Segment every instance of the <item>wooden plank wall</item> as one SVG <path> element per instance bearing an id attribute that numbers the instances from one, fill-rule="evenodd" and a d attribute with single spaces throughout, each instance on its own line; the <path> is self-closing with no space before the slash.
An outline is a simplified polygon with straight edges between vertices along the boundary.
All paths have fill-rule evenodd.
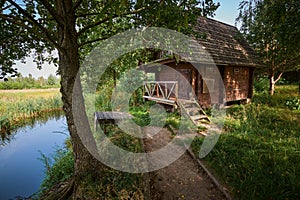
<path id="1" fill-rule="evenodd" d="M 252 96 L 253 73 L 254 69 L 248 67 L 232 66 L 219 66 L 219 70 L 208 65 L 201 64 L 199 68 L 201 74 L 189 63 L 182 63 L 178 64 L 174 63 L 168 63 L 167 65 L 173 69 L 161 67 L 163 68 L 157 73 L 157 81 L 179 81 L 177 73 L 182 69 L 192 69 L 192 79 L 191 84 L 193 88 L 198 99 L 200 105 L 206 108 L 208 108 L 213 104 L 221 102 L 220 85 L 220 80 L 215 79 L 216 75 L 221 68 L 221 74 L 225 88 L 226 94 L 225 102 L 242 100 L 253 97 Z M 205 82 L 200 74 L 204 75 L 208 79 L 214 79 L 214 85 L 213 90 L 208 93 L 204 91 L 204 86 Z"/>
<path id="2" fill-rule="evenodd" d="M 251 87 L 249 87 L 250 81 L 250 68 L 245 67 L 231 66 L 226 66 L 224 70 L 224 85 L 226 89 L 226 101 L 235 101 L 240 100 L 247 99 L 249 95 L 249 89 L 251 89 Z"/>

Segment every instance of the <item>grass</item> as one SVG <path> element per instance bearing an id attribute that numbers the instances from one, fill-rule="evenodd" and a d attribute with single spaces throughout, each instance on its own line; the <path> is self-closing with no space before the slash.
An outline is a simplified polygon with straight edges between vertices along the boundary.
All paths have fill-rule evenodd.
<path id="1" fill-rule="evenodd" d="M 144 199 L 143 176 L 141 173 L 132 173 L 124 172 L 107 167 L 104 167 L 104 169 L 101 173 L 102 179 L 95 179 L 92 175 L 88 176 L 82 181 L 80 186 L 86 195 L 92 199 L 116 199 L 114 200 L 123 199 L 133 199 L 140 200 Z M 140 153 L 144 152 L 142 144 L 140 140 L 136 137 L 134 137 L 125 133 L 117 127 L 113 125 L 108 125 L 106 128 L 106 135 L 113 144 L 127 151 L 136 153 Z"/>
<path id="2" fill-rule="evenodd" d="M 297 94 L 297 88 L 293 86 L 279 86 L 276 94 L 272 97 L 265 94 L 256 94 L 251 105 L 247 105 L 233 106 L 228 110 L 224 127 L 224 131 L 214 149 L 205 159 L 209 166 L 230 186 L 234 199 L 299 199 L 300 193 L 300 111 L 290 109 L 285 103 L 291 98 L 300 98 Z M 143 199 L 142 174 L 134 174 L 117 171 L 112 169 L 106 168 L 103 172 L 103 179 L 96 181 L 91 177 L 87 177 L 82 183 L 85 193 L 95 199 Z M 53 165 L 48 165 L 49 176 L 47 187 L 53 186 L 53 184 L 67 179 L 74 162 L 67 151 L 63 154 L 59 154 Z M 115 145 L 132 152 L 143 152 L 140 141 L 136 138 L 124 133 L 119 129 L 113 126 L 109 126 L 107 130 L 107 135 Z M 135 122 L 142 127 L 151 124 L 149 112 L 153 103 L 149 102 L 145 104 L 130 107 L 130 112 L 134 117 Z M 176 113 L 168 113 L 165 126 L 170 125 L 177 128 L 180 123 L 180 119 Z M 110 104 L 105 104 L 104 97 L 97 99 L 98 110 L 110 110 Z M 192 148 L 195 153 L 199 152 L 203 139 L 197 136 L 192 145 Z M 160 122 L 162 116 L 158 115 L 157 122 Z"/>
<path id="3" fill-rule="evenodd" d="M 80 187 L 83 188 L 85 194 L 93 199 L 144 199 L 144 192 L 143 174 L 137 173 L 129 173 L 123 172 L 109 168 L 104 168 L 104 172 L 101 172 L 102 178 L 101 180 L 96 179 L 91 176 L 87 176 L 81 183 Z M 73 151 L 69 148 L 57 151 L 53 158 L 48 158 L 42 155 L 42 159 L 44 163 L 46 171 L 46 178 L 41 187 L 41 191 L 46 191 L 50 189 L 58 183 L 68 180 L 73 174 L 73 166 L 74 162 L 73 155 L 69 152 Z M 136 153 L 143 153 L 144 150 L 140 139 L 123 132 L 121 129 L 113 125 L 108 125 L 106 128 L 106 135 L 113 144 L 125 150 Z M 154 102 L 147 102 L 147 103 L 130 107 L 130 112 L 134 117 L 134 121 L 140 126 L 147 126 L 150 122 L 150 118 L 149 111 Z M 177 113 L 169 113 L 167 116 L 166 123 L 171 125 L 174 127 L 178 127 L 179 122 Z M 95 101 L 97 110 L 106 110 L 110 107 L 108 105 L 99 101 Z M 160 122 L 162 116 L 158 115 L 158 119 L 153 120 L 158 122 Z M 103 140 L 99 136 L 95 139 Z M 98 97 L 96 100 L 103 99 Z"/>
<path id="4" fill-rule="evenodd" d="M 234 199 L 299 199 L 300 195 L 300 110 L 293 110 L 286 106 L 286 101 L 291 98 L 299 98 L 297 87 L 291 86 L 281 86 L 277 88 L 277 93 L 271 97 L 265 94 L 256 94 L 253 99 L 253 103 L 249 105 L 243 105 L 231 107 L 227 111 L 227 115 L 224 127 L 224 134 L 222 134 L 217 144 L 210 154 L 204 159 L 211 168 L 231 187 Z M 195 153 L 199 152 L 203 139 L 198 138 L 192 143 L 192 148 Z"/>
<path id="5" fill-rule="evenodd" d="M 166 112 L 162 107 L 158 107 L 154 106 L 158 104 L 152 101 L 147 101 L 143 104 L 141 104 L 137 106 L 131 106 L 130 108 L 130 112 L 134 117 L 134 122 L 138 125 L 142 127 L 150 125 L 153 126 L 162 126 L 166 127 L 171 126 L 177 129 L 179 128 L 180 122 L 180 115 L 176 112 L 170 112 L 166 113 Z M 152 107 L 151 114 L 150 112 L 150 108 Z M 152 118 L 149 116 L 152 115 Z"/>
<path id="6" fill-rule="evenodd" d="M 0 133 L 3 134 L 7 133 L 16 128 L 24 124 L 27 119 L 35 117 L 40 115 L 43 113 L 61 109 L 62 105 L 61 96 L 58 89 L 31 89 L 29 90 L 0 90 Z"/>
<path id="7" fill-rule="evenodd" d="M 104 169 L 101 173 L 101 179 L 95 179 L 92 174 L 88 175 L 81 181 L 81 185 L 79 186 L 84 194 L 88 196 L 92 199 L 134 199 L 140 200 L 144 199 L 143 175 L 139 173 L 129 173 L 123 172 L 106 167 Z M 52 189 L 55 185 L 68 180 L 69 178 L 73 176 L 73 170 L 74 160 L 71 148 L 65 148 L 62 150 L 58 150 L 52 158 L 48 158 L 43 155 L 41 159 L 45 166 L 46 177 L 41 186 L 40 192 L 41 198 L 44 193 Z M 125 150 L 136 153 L 140 153 L 144 152 L 141 140 L 126 133 L 125 133 L 115 125 L 107 125 L 106 130 L 106 135 L 113 144 Z M 95 103 L 97 110 L 110 110 L 110 106 L 109 103 L 105 103 L 105 96 L 101 96 L 97 95 Z M 133 113 L 140 113 L 136 115 L 142 118 L 147 115 L 147 109 L 141 106 L 133 109 Z M 95 140 L 103 140 L 102 136 L 99 134 L 95 134 Z M 88 116 L 93 116 L 90 110 L 87 110 Z M 90 101 L 91 96 L 87 96 L 85 100 Z M 142 119 L 136 119 L 135 119 L 142 123 Z M 142 113 L 142 116 L 138 115 Z"/>
<path id="8" fill-rule="evenodd" d="M 104 167 L 104 169 L 101 173 L 101 179 L 95 179 L 91 173 L 81 181 L 80 187 L 83 193 L 93 199 L 135 199 L 140 200 L 144 199 L 143 192 L 143 178 L 142 174 L 137 174 L 127 173 L 112 169 L 113 168 Z M 69 180 L 73 175 L 74 159 L 69 139 L 65 148 L 57 150 L 53 157 L 46 157 L 43 153 L 41 159 L 45 166 L 46 177 L 41 185 L 39 195 L 43 198 L 43 194 L 52 189 L 56 185 Z M 132 152 L 141 152 L 142 148 L 141 143 L 135 138 L 131 137 L 112 126 L 108 126 L 107 129 L 107 135 L 115 145 Z"/>

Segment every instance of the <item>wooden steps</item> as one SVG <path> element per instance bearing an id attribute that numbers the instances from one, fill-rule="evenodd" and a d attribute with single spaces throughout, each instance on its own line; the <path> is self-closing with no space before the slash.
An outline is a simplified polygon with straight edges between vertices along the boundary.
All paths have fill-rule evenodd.
<path id="1" fill-rule="evenodd" d="M 196 126 L 199 126 L 203 124 L 209 124 L 210 122 L 210 120 L 207 115 L 198 103 L 194 100 L 186 100 L 180 99 L 176 101 L 181 110 L 181 112 L 184 112 Z"/>

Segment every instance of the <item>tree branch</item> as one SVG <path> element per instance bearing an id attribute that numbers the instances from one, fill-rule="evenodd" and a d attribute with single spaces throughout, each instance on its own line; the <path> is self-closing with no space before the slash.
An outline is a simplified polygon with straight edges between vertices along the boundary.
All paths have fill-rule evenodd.
<path id="1" fill-rule="evenodd" d="M 58 14 L 56 10 L 54 10 L 54 8 L 49 4 L 48 0 L 39 0 L 45 7 L 49 12 L 51 15 L 59 25 L 59 26 L 63 27 L 63 20 Z"/>
<path id="2" fill-rule="evenodd" d="M 16 3 L 12 0 L 6 0 L 19 10 L 19 12 L 23 14 L 28 20 L 32 25 L 37 27 L 45 34 L 44 38 L 50 42 L 50 43 L 54 45 L 54 47 L 58 49 L 58 50 L 62 50 L 62 49 L 58 44 L 52 37 L 49 31 L 46 29 L 37 21 L 28 13 Z"/>
<path id="3" fill-rule="evenodd" d="M 275 84 L 279 81 L 283 74 L 283 73 L 282 71 L 274 82 Z"/>
<path id="4" fill-rule="evenodd" d="M 88 13 L 76 15 L 76 18 L 83 17 L 91 16 L 95 15 L 99 15 L 103 13 L 100 12 L 95 12 L 97 13 Z"/>
<path id="5" fill-rule="evenodd" d="M 80 48 L 88 44 L 89 44 L 100 41 L 104 40 L 110 37 L 102 37 L 104 38 L 99 38 L 87 41 L 83 42 L 84 43 L 79 44 L 79 48 Z"/>
<path id="6" fill-rule="evenodd" d="M 106 22 L 111 19 L 111 17 L 107 17 L 99 21 L 92 24 L 88 25 L 80 30 L 78 33 L 78 35 L 80 35 L 84 33 L 86 31 L 96 26 L 100 25 L 105 22 Z M 121 14 L 123 15 L 116 15 L 116 14 L 112 16 L 112 20 L 113 19 L 117 17 L 129 15 L 138 13 L 146 9 L 144 6 L 143 8 L 141 8 L 137 10 L 132 11 L 127 13 Z"/>
<path id="7" fill-rule="evenodd" d="M 84 0 L 78 0 L 74 3 L 73 10 L 74 12 L 80 5 L 83 1 Z"/>
<path id="8" fill-rule="evenodd" d="M 12 5 L 11 4 L 1 9 L 1 13 L 2 12 L 11 7 Z"/>
<path id="9" fill-rule="evenodd" d="M 17 18 L 12 16 L 0 13 L 0 18 L 1 18 L 12 23 L 21 27 L 29 31 L 36 36 L 43 38 L 46 40 L 48 40 L 47 37 L 43 37 L 45 36 L 36 30 L 38 29 L 35 29 L 29 26 L 24 23 L 25 21 L 22 19 Z"/>

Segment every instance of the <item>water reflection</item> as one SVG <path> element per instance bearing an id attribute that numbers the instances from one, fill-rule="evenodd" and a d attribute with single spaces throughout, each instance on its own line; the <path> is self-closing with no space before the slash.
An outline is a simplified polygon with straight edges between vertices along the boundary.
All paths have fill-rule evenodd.
<path id="1" fill-rule="evenodd" d="M 43 164 L 39 159 L 42 153 L 50 157 L 55 151 L 57 149 L 62 147 L 66 138 L 68 137 L 68 133 L 65 118 L 60 112 L 51 115 L 40 117 L 39 119 L 31 120 L 29 124 L 23 127 L 18 129 L 10 134 L 6 134 L 4 138 L 0 142 L 0 200 L 13 199 L 18 196 L 29 196 L 37 191 L 44 177 L 44 168 Z"/>
<path id="2" fill-rule="evenodd" d="M 36 127 L 37 126 L 41 126 L 47 122 L 48 120 L 55 119 L 57 120 L 60 119 L 63 114 L 63 111 L 55 111 L 53 112 L 45 113 L 41 115 L 35 117 L 29 118 L 25 120 L 22 120 L 22 122 L 18 122 L 18 125 L 15 130 L 11 131 L 9 131 L 0 134 L 1 138 L 0 139 L 0 148 L 6 144 L 10 141 L 14 139 L 14 136 L 15 134 L 23 129 Z"/>

